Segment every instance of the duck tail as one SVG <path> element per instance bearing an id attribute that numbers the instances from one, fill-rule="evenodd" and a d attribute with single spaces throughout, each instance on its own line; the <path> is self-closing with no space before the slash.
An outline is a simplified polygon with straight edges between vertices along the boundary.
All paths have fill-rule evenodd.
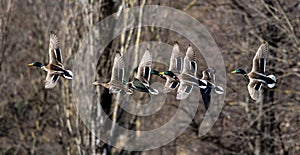
<path id="1" fill-rule="evenodd" d="M 63 73 L 63 77 L 67 79 L 73 79 L 73 75 L 72 71 L 68 70 L 64 70 Z"/>
<path id="2" fill-rule="evenodd" d="M 158 95 L 159 94 L 158 90 L 154 89 L 150 87 L 148 89 L 150 93 L 154 95 Z"/>
<path id="3" fill-rule="evenodd" d="M 125 88 L 125 93 L 129 95 L 133 94 L 133 91 L 131 89 L 127 88 Z"/>
<path id="4" fill-rule="evenodd" d="M 220 86 L 215 86 L 214 89 L 215 93 L 219 94 L 223 94 L 224 93 L 224 89 Z"/>
<path id="5" fill-rule="evenodd" d="M 208 81 L 204 80 L 199 79 L 198 82 L 200 90 L 201 89 L 206 89 L 207 87 L 207 82 Z"/>
<path id="6" fill-rule="evenodd" d="M 270 78 L 275 82 L 268 84 L 267 83 L 268 88 L 272 88 L 275 87 L 276 81 L 276 77 L 273 75 L 268 75 L 269 79 Z"/>

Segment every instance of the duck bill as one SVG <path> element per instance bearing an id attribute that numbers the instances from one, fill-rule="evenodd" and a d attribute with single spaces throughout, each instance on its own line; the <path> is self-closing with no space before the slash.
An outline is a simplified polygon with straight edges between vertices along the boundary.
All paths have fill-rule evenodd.
<path id="1" fill-rule="evenodd" d="M 160 75 L 164 75 L 164 72 L 159 72 Z"/>
<path id="2" fill-rule="evenodd" d="M 230 73 L 235 74 L 236 74 L 236 70 L 235 70 Z"/>
<path id="3" fill-rule="evenodd" d="M 28 64 L 28 66 L 33 66 L 33 63 L 29 63 L 31 64 Z"/>

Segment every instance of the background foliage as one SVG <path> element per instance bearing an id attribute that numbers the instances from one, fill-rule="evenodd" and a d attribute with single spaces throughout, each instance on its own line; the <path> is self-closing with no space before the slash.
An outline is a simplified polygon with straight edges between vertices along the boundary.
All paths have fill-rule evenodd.
<path id="1" fill-rule="evenodd" d="M 149 154 L 300 154 L 300 110 L 299 106 L 300 94 L 300 65 L 299 61 L 300 49 L 300 3 L 293 0 L 240 0 L 201 1 L 191 0 L 167 1 L 161 0 L 102 0 L 98 2 L 93 0 L 81 1 L 62 0 L 58 1 L 26 0 L 22 1 L 12 0 L 0 0 L 0 7 L 0 110 L 0 154 Z M 225 103 L 223 110 L 217 122 L 209 133 L 203 137 L 197 137 L 198 128 L 205 111 L 200 101 L 196 117 L 184 133 L 168 145 L 153 150 L 141 152 L 131 152 L 110 147 L 97 140 L 81 121 L 72 100 L 71 81 L 61 80 L 53 90 L 44 90 L 44 84 L 45 72 L 27 67 L 33 60 L 48 62 L 49 30 L 56 31 L 61 42 L 65 66 L 71 67 L 76 53 L 84 36 L 91 30 L 93 25 L 122 8 L 154 4 L 172 7 L 182 10 L 199 20 L 208 30 L 216 41 L 223 55 L 228 73 L 237 68 L 243 68 L 250 70 L 253 57 L 262 40 L 268 41 L 270 45 L 270 51 L 268 65 L 268 72 L 276 75 L 278 81 L 274 90 L 264 90 L 263 100 L 256 103 L 250 99 L 246 88 L 247 82 L 238 76 L 227 75 L 227 91 Z M 109 81 L 110 71 L 115 50 L 120 49 L 126 52 L 127 44 L 139 43 L 145 41 L 159 41 L 172 44 L 177 39 L 183 46 L 188 44 L 187 38 L 177 38 L 175 32 L 153 27 L 146 27 L 139 29 L 134 29 L 113 40 L 99 59 L 97 79 Z M 125 113 L 121 119 L 116 119 L 123 111 L 116 108 L 115 96 L 109 95 L 107 90 L 98 87 L 96 94 L 102 101 L 105 112 L 124 126 L 130 129 L 140 130 L 151 129 L 162 124 L 172 116 L 176 110 L 177 102 L 172 94 L 158 114 L 146 118 L 138 117 Z M 136 98 L 140 100 L 146 99 L 144 94 L 138 94 Z M 154 66 L 161 69 L 167 66 Z"/>

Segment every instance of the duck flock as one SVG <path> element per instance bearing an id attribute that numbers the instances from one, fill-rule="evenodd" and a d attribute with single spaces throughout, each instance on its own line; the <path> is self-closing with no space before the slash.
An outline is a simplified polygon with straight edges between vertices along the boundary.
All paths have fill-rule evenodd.
<path id="1" fill-rule="evenodd" d="M 122 55 L 117 52 L 114 59 L 111 78 L 108 83 L 103 83 L 96 80 L 93 84 L 97 86 L 99 85 L 109 89 L 109 93 L 118 93 L 123 92 L 127 94 L 133 94 L 134 91 L 149 93 L 154 95 L 158 95 L 159 91 L 153 88 L 151 88 L 149 83 L 151 75 L 156 75 L 165 80 L 165 84 L 163 89 L 163 93 L 168 93 L 171 91 L 177 91 L 176 100 L 183 100 L 187 98 L 192 91 L 194 86 L 199 88 L 201 93 L 203 102 L 206 110 L 209 108 L 211 97 L 211 92 L 218 94 L 223 94 L 224 90 L 222 87 L 215 84 L 215 70 L 211 68 L 202 71 L 202 78 L 197 77 L 197 59 L 196 54 L 191 46 L 188 46 L 185 56 L 180 50 L 178 42 L 175 42 L 170 59 L 169 67 L 167 71 L 158 71 L 151 68 L 152 64 L 152 55 L 150 51 L 146 50 L 138 66 L 134 71 L 133 77 L 131 81 L 127 82 L 124 81 L 124 60 Z M 241 74 L 249 81 L 248 88 L 249 93 L 252 99 L 258 100 L 262 85 L 267 85 L 268 88 L 274 88 L 276 81 L 275 75 L 265 75 L 267 58 L 269 49 L 268 43 L 264 41 L 257 51 L 253 61 L 252 70 L 248 73 L 242 69 L 237 69 L 231 72 L 234 74 Z M 27 65 L 39 67 L 47 72 L 45 88 L 50 89 L 55 87 L 59 78 L 62 77 L 68 79 L 72 79 L 73 75 L 72 71 L 65 69 L 63 65 L 60 44 L 55 33 L 51 30 L 50 34 L 49 57 L 49 62 L 48 66 L 36 61 Z"/>

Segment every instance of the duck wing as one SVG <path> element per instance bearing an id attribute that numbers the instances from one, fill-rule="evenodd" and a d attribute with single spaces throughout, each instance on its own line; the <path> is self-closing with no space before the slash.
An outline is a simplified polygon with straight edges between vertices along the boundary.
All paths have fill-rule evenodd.
<path id="1" fill-rule="evenodd" d="M 192 91 L 193 87 L 193 85 L 185 82 L 183 81 L 181 81 L 179 87 L 177 91 L 177 94 L 176 99 L 181 100 L 186 99 Z"/>
<path id="2" fill-rule="evenodd" d="M 46 89 L 50 89 L 55 87 L 60 76 L 59 74 L 51 74 L 48 72 L 46 77 L 45 86 Z"/>
<path id="3" fill-rule="evenodd" d="M 123 57 L 119 54 L 121 53 L 117 53 L 114 59 L 113 67 L 112 68 L 112 72 L 111 81 L 119 81 L 121 84 L 121 86 L 124 78 L 124 67 L 125 65 Z"/>
<path id="4" fill-rule="evenodd" d="M 196 54 L 191 46 L 189 45 L 188 49 L 187 50 L 186 55 L 184 59 L 183 70 L 182 72 L 188 74 L 196 76 L 197 72 Z"/>
<path id="5" fill-rule="evenodd" d="M 62 57 L 61 53 L 60 44 L 59 40 L 58 40 L 56 35 L 55 32 L 51 31 L 50 32 L 50 37 L 49 52 L 49 63 L 53 63 L 57 60 L 60 63 L 64 62 L 62 61 Z"/>
<path id="6" fill-rule="evenodd" d="M 268 43 L 266 42 L 264 42 L 259 48 L 256 53 L 256 54 L 253 59 L 252 73 L 253 72 L 265 73 L 265 69 L 268 55 L 269 47 Z"/>
<path id="7" fill-rule="evenodd" d="M 138 71 L 137 72 L 136 78 L 142 81 L 145 85 L 149 86 L 150 75 L 151 71 L 152 60 L 152 56 L 149 50 L 147 49 L 144 54 L 138 67 Z"/>
<path id="8" fill-rule="evenodd" d="M 183 55 L 180 51 L 179 46 L 177 42 L 175 42 L 175 43 L 172 50 L 171 59 L 170 57 L 169 71 L 172 71 L 174 73 L 181 73 L 183 66 Z"/>
<path id="9" fill-rule="evenodd" d="M 250 81 L 247 87 L 248 87 L 248 90 L 250 95 L 253 100 L 258 100 L 259 98 L 259 96 L 262 84 L 260 81 L 256 80 L 250 80 Z"/>

